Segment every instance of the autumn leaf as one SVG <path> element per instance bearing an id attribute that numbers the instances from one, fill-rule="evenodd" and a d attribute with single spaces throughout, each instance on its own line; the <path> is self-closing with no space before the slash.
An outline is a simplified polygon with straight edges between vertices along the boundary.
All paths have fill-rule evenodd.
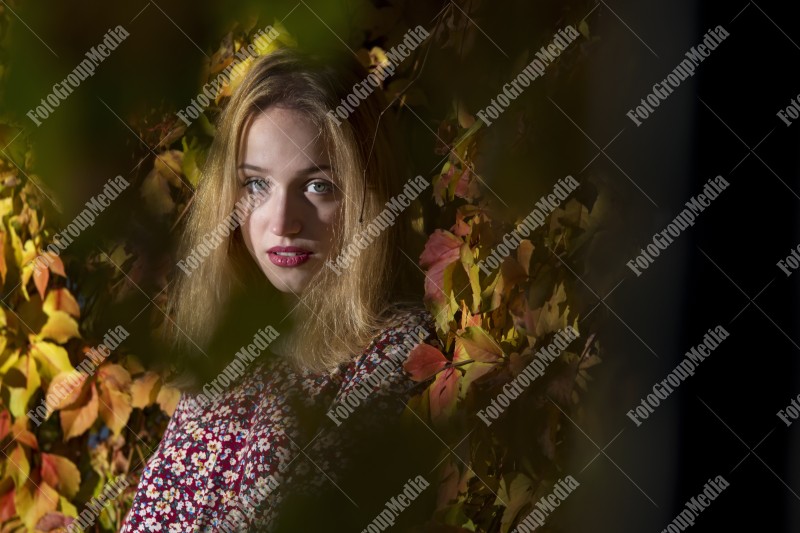
<path id="1" fill-rule="evenodd" d="M 98 396 L 94 385 L 88 386 L 88 400 L 84 403 L 72 408 L 63 409 L 59 412 L 62 430 L 64 434 L 64 442 L 73 437 L 81 435 L 93 425 L 98 416 Z"/>
<path id="2" fill-rule="evenodd" d="M 30 352 L 34 358 L 40 363 L 40 374 L 48 380 L 52 380 L 57 374 L 74 370 L 69 358 L 67 351 L 62 347 L 48 342 L 42 341 L 31 344 Z"/>
<path id="3" fill-rule="evenodd" d="M 50 270 L 47 268 L 37 268 L 33 267 L 33 276 L 34 282 L 40 297 L 44 300 L 46 290 L 50 275 Z"/>
<path id="4" fill-rule="evenodd" d="M 79 328 L 77 322 L 67 313 L 63 311 L 56 310 L 52 311 L 37 337 L 41 339 L 49 338 L 60 344 L 66 343 L 70 338 L 80 338 Z"/>
<path id="5" fill-rule="evenodd" d="M 466 328 L 464 332 L 456 338 L 454 362 L 459 362 L 469 360 L 484 362 L 492 362 L 496 361 L 502 357 L 503 353 L 496 341 L 489 336 L 481 327 L 471 326 Z"/>
<path id="6" fill-rule="evenodd" d="M 465 398 L 472 383 L 488 373 L 498 368 L 498 364 L 494 363 L 475 362 L 461 367 L 466 370 L 461 380 L 461 384 L 459 396 L 461 399 Z"/>
<path id="7" fill-rule="evenodd" d="M 180 398 L 180 391 L 173 387 L 163 385 L 160 389 L 156 400 L 160 407 L 168 416 L 172 416 Z"/>
<path id="8" fill-rule="evenodd" d="M 26 354 L 19 357 L 13 368 L 4 376 L 3 383 L 9 388 L 9 409 L 12 415 L 16 418 L 24 416 L 27 411 L 27 406 L 31 397 L 39 388 L 41 384 L 40 377 L 33 358 Z M 16 381 L 16 377 L 21 381 L 20 386 L 12 386 L 8 383 Z"/>
<path id="9" fill-rule="evenodd" d="M 531 502 L 534 492 L 534 481 L 523 473 L 512 473 L 505 476 L 502 480 L 498 491 L 496 504 L 501 505 L 503 501 L 506 503 L 501 520 L 501 533 L 506 533 L 523 507 Z"/>
<path id="10" fill-rule="evenodd" d="M 426 269 L 425 284 L 425 301 L 431 306 L 440 330 L 445 330 L 454 312 L 458 307 L 452 294 L 452 282 L 453 270 L 459 263 L 463 241 L 451 233 L 437 228 L 428 239 L 420 258 L 420 265 Z"/>
<path id="11" fill-rule="evenodd" d="M 35 526 L 42 517 L 48 513 L 56 511 L 59 499 L 58 493 L 47 483 L 43 481 L 33 488 L 33 494 L 28 486 L 16 491 L 15 502 L 18 514 L 25 524 L 29 531 L 33 531 Z"/>
<path id="12" fill-rule="evenodd" d="M 81 398 L 84 386 L 88 377 L 86 374 L 74 370 L 60 373 L 55 376 L 48 387 L 45 399 L 45 403 L 47 407 L 47 416 L 48 418 L 52 410 L 59 410 L 71 407 Z"/>
<path id="13" fill-rule="evenodd" d="M 127 423 L 132 411 L 130 388 L 131 381 L 130 374 L 121 365 L 113 364 L 105 364 L 98 369 L 99 413 L 104 422 L 115 435 L 119 435 Z"/>
<path id="14" fill-rule="evenodd" d="M 24 486 L 30 474 L 30 465 L 25 450 L 21 445 L 16 444 L 8 456 L 8 462 L 6 466 L 7 471 L 6 474 L 13 480 L 18 491 Z"/>
<path id="15" fill-rule="evenodd" d="M 69 498 L 75 497 L 80 487 L 81 476 L 79 471 L 75 464 L 65 457 L 47 453 L 41 453 L 41 476 L 43 480 L 53 487 L 57 489 Z"/>
<path id="16" fill-rule="evenodd" d="M 59 512 L 48 512 L 36 523 L 36 531 L 38 532 L 51 533 L 49 532 L 60 533 L 63 531 L 69 531 L 68 527 L 76 519 Z"/>
<path id="17" fill-rule="evenodd" d="M 403 365 L 404 369 L 410 374 L 412 379 L 419 382 L 427 380 L 441 370 L 449 362 L 440 350 L 426 343 L 420 343 L 412 349 Z"/>
<path id="18" fill-rule="evenodd" d="M 0 442 L 7 436 L 10 430 L 11 424 L 10 417 L 10 413 L 5 409 L 0 412 Z"/>
<path id="19" fill-rule="evenodd" d="M 455 410 L 458 393 L 460 374 L 456 369 L 450 367 L 439 373 L 433 383 L 429 388 L 431 420 L 435 425 L 440 426 L 445 423 Z"/>
<path id="20" fill-rule="evenodd" d="M 156 372 L 148 371 L 132 380 L 131 386 L 132 408 L 144 408 L 152 404 L 156 399 L 156 385 L 160 379 L 159 375 Z"/>
<path id="21" fill-rule="evenodd" d="M 65 288 L 59 288 L 57 289 L 52 289 L 48 292 L 43 304 L 42 309 L 46 315 L 51 315 L 55 311 L 63 311 L 76 318 L 80 318 L 80 309 L 78 304 L 73 295 Z"/>
<path id="22" fill-rule="evenodd" d="M 4 523 L 13 517 L 17 515 L 16 508 L 14 501 L 15 492 L 13 488 L 0 496 L 0 523 Z"/>

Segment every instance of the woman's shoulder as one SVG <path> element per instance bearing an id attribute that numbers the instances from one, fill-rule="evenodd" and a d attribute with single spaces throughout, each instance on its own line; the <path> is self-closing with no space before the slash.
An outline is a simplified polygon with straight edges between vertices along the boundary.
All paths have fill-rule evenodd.
<path id="1" fill-rule="evenodd" d="M 379 382 L 385 385 L 395 382 L 409 383 L 410 378 L 402 366 L 411 351 L 420 344 L 425 343 L 439 347 L 434 318 L 422 305 L 406 305 L 394 307 L 384 315 L 385 325 L 378 331 L 365 351 L 347 363 L 343 363 L 339 369 L 343 376 L 342 393 L 364 382 L 369 382 L 377 386 Z"/>

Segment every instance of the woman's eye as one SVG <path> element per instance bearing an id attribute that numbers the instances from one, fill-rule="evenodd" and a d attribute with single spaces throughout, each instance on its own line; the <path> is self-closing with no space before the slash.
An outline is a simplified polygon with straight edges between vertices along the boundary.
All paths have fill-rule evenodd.
<path id="1" fill-rule="evenodd" d="M 315 181 L 307 184 L 307 189 L 311 192 L 318 194 L 325 194 L 333 191 L 333 185 L 326 181 Z"/>
<path id="2" fill-rule="evenodd" d="M 250 178 L 245 181 L 244 186 L 250 194 L 255 194 L 265 192 L 268 188 L 267 182 L 260 178 Z"/>

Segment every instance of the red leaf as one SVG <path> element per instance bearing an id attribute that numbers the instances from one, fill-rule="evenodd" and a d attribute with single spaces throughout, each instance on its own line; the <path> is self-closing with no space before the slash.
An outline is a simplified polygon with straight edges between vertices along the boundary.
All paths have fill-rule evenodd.
<path id="1" fill-rule="evenodd" d="M 13 488 L 1 496 L 0 497 L 0 523 L 4 522 L 13 517 L 17 514 L 14 499 L 15 492 Z"/>
<path id="2" fill-rule="evenodd" d="M 448 362 L 440 350 L 426 343 L 421 343 L 412 350 L 403 365 L 405 369 L 411 376 L 413 380 L 419 382 L 427 380 L 441 370 Z"/>
<path id="3" fill-rule="evenodd" d="M 11 425 L 9 412 L 7 410 L 3 410 L 0 414 L 0 441 L 2 441 L 9 432 L 10 426 Z"/>
<path id="4" fill-rule="evenodd" d="M 454 412 L 458 393 L 460 373 L 451 367 L 438 374 L 434 382 L 429 390 L 431 419 L 435 425 L 441 425 Z"/>
<path id="5" fill-rule="evenodd" d="M 425 298 L 439 305 L 443 304 L 447 297 L 451 283 L 452 268 L 460 259 L 460 251 L 463 241 L 458 237 L 447 231 L 437 229 L 429 238 L 420 257 L 420 265 L 427 270 L 425 281 Z"/>

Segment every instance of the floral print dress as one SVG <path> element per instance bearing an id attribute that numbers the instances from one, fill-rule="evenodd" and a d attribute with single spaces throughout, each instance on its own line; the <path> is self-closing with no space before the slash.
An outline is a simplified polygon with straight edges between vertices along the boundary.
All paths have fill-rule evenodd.
<path id="1" fill-rule="evenodd" d="M 345 417 L 357 409 L 367 416 L 360 419 L 391 421 L 400 416 L 409 398 L 421 390 L 421 384 L 413 382 L 401 366 L 409 347 L 420 341 L 437 345 L 432 317 L 424 310 L 398 315 L 397 325 L 378 334 L 364 353 L 330 373 L 321 374 L 295 370 L 282 358 L 269 354 L 259 356 L 240 379 L 204 407 L 190 394 L 183 393 L 161 441 L 144 468 L 132 506 L 121 528 L 123 532 L 273 531 L 285 497 L 291 492 L 304 493 L 331 484 L 341 491 L 335 480 L 341 466 L 352 460 L 353 448 L 347 445 L 341 431 Z M 356 388 L 361 393 L 354 401 Z"/>

